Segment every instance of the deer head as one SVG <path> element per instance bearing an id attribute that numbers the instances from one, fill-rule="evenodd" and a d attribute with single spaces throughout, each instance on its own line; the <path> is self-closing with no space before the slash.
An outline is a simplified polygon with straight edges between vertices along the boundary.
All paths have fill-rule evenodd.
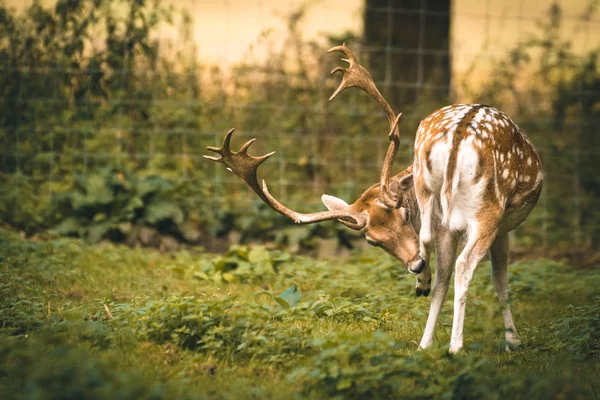
<path id="1" fill-rule="evenodd" d="M 225 164 L 228 169 L 249 185 L 266 204 L 299 224 L 306 224 L 335 219 L 351 229 L 364 231 L 367 242 L 371 245 L 380 247 L 406 265 L 411 273 L 419 274 L 425 267 L 425 261 L 419 257 L 419 241 L 414 225 L 411 221 L 411 208 L 405 200 L 408 193 L 412 192 L 412 165 L 390 180 L 390 173 L 399 145 L 399 133 L 398 124 L 401 114 L 396 115 L 390 106 L 377 89 L 368 71 L 359 64 L 349 49 L 344 45 L 331 48 L 328 52 L 341 51 L 347 58 L 343 60 L 350 65 L 346 68 L 337 67 L 331 73 L 343 72 L 342 82 L 329 100 L 333 99 L 346 88 L 355 87 L 362 89 L 377 101 L 387 114 L 390 125 L 389 137 L 390 141 L 382 169 L 379 183 L 370 187 L 352 205 L 334 196 L 323 195 L 322 200 L 329 211 L 306 214 L 299 213 L 284 206 L 270 194 L 264 179 L 260 185 L 256 175 L 258 166 L 275 152 L 258 157 L 248 155 L 248 149 L 255 139 L 248 141 L 236 152 L 231 150 L 230 143 L 234 128 L 225 135 L 222 147 L 218 148 L 210 146 L 206 149 L 215 152 L 221 157 L 203 156 L 208 159 Z M 414 215 L 418 213 L 418 207 L 412 207 Z"/>

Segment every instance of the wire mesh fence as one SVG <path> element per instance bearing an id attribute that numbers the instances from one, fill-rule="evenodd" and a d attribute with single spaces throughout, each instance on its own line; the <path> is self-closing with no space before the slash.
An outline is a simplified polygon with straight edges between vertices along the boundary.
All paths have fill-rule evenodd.
<path id="1" fill-rule="evenodd" d="M 561 241 L 580 247 L 590 243 L 586 236 L 596 231 L 598 196 L 595 157 L 600 151 L 597 134 L 600 117 L 600 81 L 596 63 L 598 51 L 594 16 L 572 15 L 551 2 L 540 4 L 538 9 L 555 9 L 548 22 L 535 29 L 550 29 L 559 10 L 558 20 L 577 23 L 578 52 L 563 31 L 525 41 L 533 26 L 547 17 L 527 15 L 524 1 L 514 14 L 501 10 L 490 0 L 469 7 L 470 2 L 417 0 L 407 1 L 367 1 L 359 6 L 364 24 L 364 34 L 346 33 L 328 37 L 318 43 L 302 39 L 292 22 L 289 26 L 283 49 L 268 49 L 265 60 L 234 62 L 227 71 L 198 60 L 189 37 L 176 50 L 159 41 L 143 40 L 124 21 L 124 28 L 105 42 L 102 57 L 86 50 L 64 57 L 73 39 L 66 37 L 28 57 L 11 52 L 15 47 L 27 51 L 27 28 L 25 23 L 8 32 L 2 44 L 7 59 L 0 67 L 3 84 L 0 165 L 4 183 L 3 198 L 20 199 L 19 191 L 47 199 L 76 183 L 78 178 L 103 168 L 126 169 L 142 175 L 156 174 L 177 180 L 200 213 L 214 214 L 225 208 L 243 213 L 256 198 L 241 181 L 220 166 L 201 159 L 206 145 L 219 146 L 225 132 L 235 126 L 234 148 L 256 136 L 253 153 L 278 152 L 260 169 L 271 190 L 282 202 L 303 211 L 319 209 L 318 200 L 322 193 L 329 193 L 351 201 L 377 180 L 388 143 L 385 115 L 361 92 L 349 90 L 330 103 L 327 99 L 338 83 L 327 73 L 340 62 L 338 57 L 325 54 L 328 45 L 346 39 L 396 110 L 404 111 L 401 150 L 395 166 L 397 171 L 411 162 L 414 134 L 419 121 L 437 108 L 453 102 L 483 102 L 504 108 L 532 139 L 541 154 L 546 176 L 543 194 L 529 222 L 517 231 L 517 240 L 546 250 Z M 538 80 L 519 77 L 529 50 L 542 56 L 541 69 L 549 78 Z M 477 22 L 477 36 L 470 45 L 452 26 Z M 500 48 L 494 45 L 503 34 L 516 35 L 518 39 Z M 200 10 L 209 3 L 189 1 L 182 6 Z M 285 10 L 299 8 L 303 4 L 276 2 Z M 532 86 L 541 82 L 549 85 L 538 90 Z M 265 7 L 265 0 L 247 6 Z M 83 38 L 82 48 L 94 41 Z M 18 180 L 7 178 L 19 173 Z"/>

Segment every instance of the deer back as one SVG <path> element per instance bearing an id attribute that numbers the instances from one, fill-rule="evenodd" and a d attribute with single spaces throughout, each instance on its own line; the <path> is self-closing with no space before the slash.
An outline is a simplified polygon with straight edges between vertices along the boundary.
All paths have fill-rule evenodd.
<path id="1" fill-rule="evenodd" d="M 499 223 L 508 211 L 531 209 L 539 197 L 543 176 L 540 159 L 529 139 L 506 114 L 490 106 L 457 104 L 445 107 L 434 112 L 422 121 L 416 134 L 415 145 L 414 177 L 416 193 L 420 203 L 426 201 L 432 196 L 439 201 L 439 211 L 442 223 L 454 230 L 466 229 L 469 225 L 485 223 Z"/>

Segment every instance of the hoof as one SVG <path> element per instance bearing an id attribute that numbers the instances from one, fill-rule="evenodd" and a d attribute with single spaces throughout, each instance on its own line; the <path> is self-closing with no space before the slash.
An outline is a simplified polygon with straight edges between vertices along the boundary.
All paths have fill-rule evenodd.
<path id="1" fill-rule="evenodd" d="M 519 340 L 512 342 L 507 342 L 505 348 L 507 352 L 512 352 L 517 351 L 521 349 L 521 341 Z"/>
<path id="2" fill-rule="evenodd" d="M 415 291 L 417 297 L 423 296 L 425 297 L 429 296 L 429 295 L 431 291 L 431 278 L 429 275 L 429 278 L 423 278 L 417 277 L 417 279 Z"/>

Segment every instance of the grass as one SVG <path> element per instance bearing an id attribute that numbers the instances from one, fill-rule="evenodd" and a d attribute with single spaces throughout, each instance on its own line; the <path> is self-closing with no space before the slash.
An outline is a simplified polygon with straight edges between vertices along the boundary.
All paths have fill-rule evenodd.
<path id="1" fill-rule="evenodd" d="M 348 260 L 316 260 L 258 247 L 235 246 L 221 256 L 190 250 L 166 254 L 146 249 L 133 249 L 116 245 L 90 246 L 72 239 L 24 240 L 9 230 L 0 230 L 0 398 L 288 398 L 292 396 L 314 398 L 399 398 L 599 398 L 600 388 L 596 378 L 600 373 L 600 269 L 576 269 L 564 263 L 543 259 L 513 263 L 509 268 L 513 313 L 524 344 L 515 353 L 504 352 L 502 315 L 489 278 L 489 263 L 480 264 L 469 293 L 465 334 L 466 351 L 454 357 L 447 353 L 452 317 L 450 299 L 445 304 L 436 333 L 434 350 L 416 352 L 428 313 L 429 299 L 414 297 L 414 280 L 395 261 L 375 250 L 358 253 Z M 292 284 L 299 288 L 300 298 L 291 293 Z"/>

